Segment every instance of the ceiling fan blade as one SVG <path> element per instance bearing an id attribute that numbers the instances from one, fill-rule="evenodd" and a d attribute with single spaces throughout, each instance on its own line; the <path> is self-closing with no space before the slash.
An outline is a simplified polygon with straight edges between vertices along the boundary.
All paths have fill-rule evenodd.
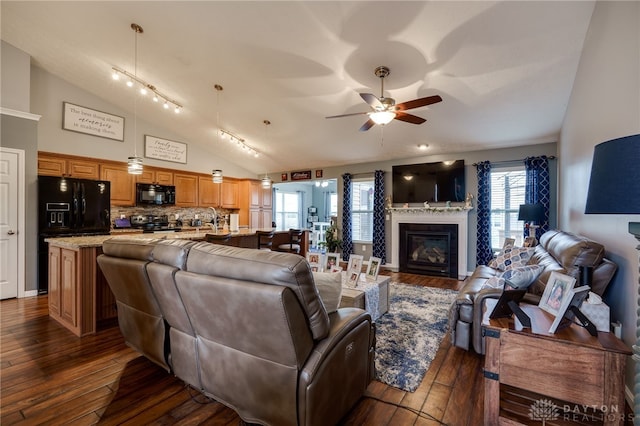
<path id="1" fill-rule="evenodd" d="M 407 110 L 425 106 L 437 103 L 442 101 L 442 99 L 438 94 L 433 96 L 425 97 L 401 103 L 396 106 L 396 110 L 399 111 Z"/>
<path id="2" fill-rule="evenodd" d="M 339 115 L 324 117 L 327 119 L 344 117 L 360 115 L 364 115 L 369 114 L 366 112 L 360 112 L 356 113 L 352 113 Z"/>
<path id="3" fill-rule="evenodd" d="M 420 124 L 424 123 L 427 119 L 410 114 L 398 111 L 397 110 L 395 119 L 398 120 L 414 124 Z"/>
<path id="4" fill-rule="evenodd" d="M 376 109 L 384 109 L 385 107 L 375 95 L 368 93 L 361 93 L 360 95 L 363 100 L 373 108 Z"/>
<path id="5" fill-rule="evenodd" d="M 375 122 L 373 120 L 369 119 L 368 121 L 363 124 L 359 130 L 360 131 L 366 131 L 368 130 L 375 125 Z"/>

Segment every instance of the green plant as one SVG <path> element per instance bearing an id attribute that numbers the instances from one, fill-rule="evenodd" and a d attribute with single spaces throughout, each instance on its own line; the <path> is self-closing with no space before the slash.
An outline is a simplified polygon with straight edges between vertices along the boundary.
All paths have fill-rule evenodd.
<path id="1" fill-rule="evenodd" d="M 342 241 L 339 237 L 339 231 L 336 225 L 332 224 L 325 232 L 325 245 L 328 252 L 336 252 L 342 248 Z"/>

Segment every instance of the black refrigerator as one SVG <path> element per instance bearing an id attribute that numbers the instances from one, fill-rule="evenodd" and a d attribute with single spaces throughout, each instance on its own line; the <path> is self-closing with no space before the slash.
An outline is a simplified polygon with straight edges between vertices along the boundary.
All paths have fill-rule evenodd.
<path id="1" fill-rule="evenodd" d="M 48 292 L 48 245 L 44 240 L 51 237 L 101 235 L 108 235 L 111 227 L 110 220 L 110 182 L 106 181 L 46 176 L 38 176 L 39 240 L 38 249 L 38 294 Z"/>

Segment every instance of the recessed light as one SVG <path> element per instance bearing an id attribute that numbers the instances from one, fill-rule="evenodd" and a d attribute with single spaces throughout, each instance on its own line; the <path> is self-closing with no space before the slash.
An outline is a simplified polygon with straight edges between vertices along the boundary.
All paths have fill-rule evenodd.
<path id="1" fill-rule="evenodd" d="M 425 150 L 427 149 L 429 145 L 427 144 L 418 144 L 417 148 L 421 150 Z"/>

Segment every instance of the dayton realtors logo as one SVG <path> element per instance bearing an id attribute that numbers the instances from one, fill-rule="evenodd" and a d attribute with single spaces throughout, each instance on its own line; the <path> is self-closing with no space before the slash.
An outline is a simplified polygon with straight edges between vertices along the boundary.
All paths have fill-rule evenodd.
<path id="1" fill-rule="evenodd" d="M 529 419 L 534 420 L 541 421 L 543 426 L 548 421 L 553 421 L 558 420 L 578 422 L 590 422 L 597 418 L 604 419 L 608 421 L 619 421 L 626 420 L 633 421 L 634 414 L 625 415 L 624 407 L 621 412 L 618 406 L 567 405 L 559 406 L 548 399 L 538 399 L 529 407 Z"/>

